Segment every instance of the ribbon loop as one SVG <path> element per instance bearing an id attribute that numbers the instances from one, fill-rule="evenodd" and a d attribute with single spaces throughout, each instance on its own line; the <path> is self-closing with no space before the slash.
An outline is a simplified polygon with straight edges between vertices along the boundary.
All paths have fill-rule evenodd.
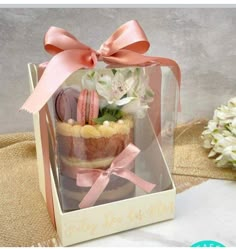
<path id="1" fill-rule="evenodd" d="M 102 45 L 102 51 L 104 54 L 104 56 L 110 56 L 123 49 L 132 51 L 141 54 L 145 53 L 149 48 L 150 45 L 146 36 L 143 30 L 139 24 L 136 20 L 131 20 L 119 27 Z"/>
<path id="2" fill-rule="evenodd" d="M 123 150 L 113 161 L 110 168 L 112 169 L 127 168 L 131 163 L 137 156 L 140 152 L 140 149 L 133 144 L 130 143 L 126 148 L 126 149 Z"/>
<path id="3" fill-rule="evenodd" d="M 63 51 L 73 49 L 85 50 L 92 51 L 92 49 L 78 40 L 71 34 L 65 30 L 57 27 L 50 27 L 45 36 L 44 41 L 44 47 L 47 52 L 53 55 L 54 55 Z"/>

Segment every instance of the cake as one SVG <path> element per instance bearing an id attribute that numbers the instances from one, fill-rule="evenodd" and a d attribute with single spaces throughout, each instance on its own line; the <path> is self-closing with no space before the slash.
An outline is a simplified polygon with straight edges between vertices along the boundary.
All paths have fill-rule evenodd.
<path id="1" fill-rule="evenodd" d="M 78 205 L 89 190 L 89 187 L 80 187 L 76 185 L 76 179 L 79 169 L 105 169 L 109 168 L 114 158 L 122 152 L 128 144 L 133 142 L 133 135 L 134 123 L 131 115 L 126 115 L 121 119 L 114 121 L 105 120 L 102 124 L 96 124 L 92 121 L 85 121 L 80 117 L 82 112 L 79 100 L 75 102 L 75 92 L 78 94 L 78 99 L 83 96 L 84 90 L 80 93 L 68 87 L 60 92 L 56 100 L 56 107 L 57 119 L 56 123 L 57 159 L 59 167 L 59 171 L 61 195 L 62 204 L 64 211 L 68 211 L 78 209 Z M 108 185 L 97 201 L 96 205 L 109 202 L 128 198 L 133 196 L 135 188 L 134 184 L 118 176 L 112 175 Z M 70 102 L 77 105 L 78 112 L 75 120 L 75 110 L 69 111 L 71 108 Z M 68 111 L 63 105 L 69 105 Z M 60 104 L 64 108 L 59 108 Z M 88 107 L 88 103 L 84 105 Z"/>
<path id="2" fill-rule="evenodd" d="M 61 198 L 61 202 L 63 211 L 77 210 L 80 203 L 91 187 L 83 187 L 78 185 L 77 176 L 81 169 L 106 170 L 110 167 L 113 161 L 130 143 L 134 143 L 134 127 L 135 113 L 139 114 L 145 112 L 147 108 L 145 95 L 147 91 L 147 87 L 140 87 L 139 83 L 130 70 L 123 71 L 122 69 L 113 71 L 109 70 L 107 76 L 103 73 L 99 75 L 96 71 L 89 72 L 82 77 L 81 81 L 73 86 L 65 87 L 60 88 L 54 97 L 56 132 L 57 163 L 59 170 L 59 185 Z M 129 181 L 116 175 L 111 175 L 108 184 L 97 200 L 95 204 L 96 205 L 129 198 L 134 196 L 135 189 L 135 185 Z M 135 167 L 134 161 L 130 167 L 134 173 Z M 147 95 L 150 97 L 150 89 Z M 144 95 L 139 95 L 144 92 Z"/>
<path id="3" fill-rule="evenodd" d="M 128 118 L 121 124 L 113 122 L 110 122 L 109 126 L 103 125 L 90 126 L 90 125 L 81 126 L 77 124 L 72 125 L 67 123 L 57 122 L 57 134 L 58 150 L 60 170 L 62 193 L 64 205 L 66 209 L 78 209 L 78 204 L 89 190 L 89 188 L 83 187 L 78 187 L 76 184 L 76 176 L 79 168 L 107 169 L 111 164 L 114 158 L 123 151 L 123 150 L 129 143 L 133 141 L 133 122 Z M 96 204 L 100 204 L 132 197 L 134 193 L 134 184 L 124 179 L 117 176 L 111 176 L 109 184 L 98 200 Z"/>

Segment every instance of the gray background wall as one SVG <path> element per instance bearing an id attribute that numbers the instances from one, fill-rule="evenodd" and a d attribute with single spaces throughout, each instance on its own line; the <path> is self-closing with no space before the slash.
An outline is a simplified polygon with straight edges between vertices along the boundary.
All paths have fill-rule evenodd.
<path id="1" fill-rule="evenodd" d="M 67 29 L 81 40 L 94 48 L 99 48 L 100 44 L 119 26 L 130 19 L 137 19 L 145 31 L 151 43 L 151 48 L 148 54 L 157 55 L 172 58 L 179 62 L 183 75 L 181 96 L 182 104 L 182 112 L 177 119 L 179 123 L 190 121 L 194 118 L 206 117 L 210 118 L 214 108 L 223 103 L 236 94 L 236 9 L 176 9 L 172 8 L 132 9 L 75 9 L 0 9 L 0 133 L 32 130 L 32 116 L 25 112 L 18 112 L 18 108 L 22 105 L 29 94 L 27 67 L 27 62 L 44 62 L 50 57 L 44 52 L 42 43 L 43 37 L 49 26 L 57 26 Z"/>

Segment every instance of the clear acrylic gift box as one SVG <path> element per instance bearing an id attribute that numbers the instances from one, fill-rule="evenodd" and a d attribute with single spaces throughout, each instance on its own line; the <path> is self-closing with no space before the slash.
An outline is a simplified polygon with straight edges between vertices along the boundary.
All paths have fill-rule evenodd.
<path id="1" fill-rule="evenodd" d="M 52 178 L 53 200 L 55 214 L 58 233 L 63 245 L 67 245 L 125 230 L 174 217 L 175 187 L 170 174 L 173 164 L 173 138 L 176 121 L 178 98 L 178 86 L 177 81 L 170 67 L 161 67 L 157 65 L 150 65 L 146 66 L 118 67 L 89 70 L 78 70 L 67 79 L 48 102 L 50 117 L 52 121 L 53 135 L 49 132 L 49 142 Z M 107 184 L 91 207 L 79 208 L 81 202 L 89 192 L 96 179 L 82 184 L 91 174 L 87 175 L 82 171 L 102 174 L 108 170 L 114 161 L 131 144 L 141 151 L 125 166 L 134 178 L 137 177 L 150 184 L 155 184 L 154 188 L 148 193 L 128 179 L 114 173 L 110 173 Z M 35 113 L 34 121 L 39 169 L 39 179 L 41 191 L 45 197 L 44 169 L 43 165 L 39 115 Z M 37 66 L 29 63 L 30 81 L 32 90 L 37 83 Z M 95 224 L 96 230 L 91 234 L 76 225 L 81 218 L 89 224 Z M 116 219 L 120 220 L 112 225 L 103 226 L 107 219 Z M 113 210 L 120 210 L 118 219 Z M 141 218 L 137 216 L 137 211 Z"/>

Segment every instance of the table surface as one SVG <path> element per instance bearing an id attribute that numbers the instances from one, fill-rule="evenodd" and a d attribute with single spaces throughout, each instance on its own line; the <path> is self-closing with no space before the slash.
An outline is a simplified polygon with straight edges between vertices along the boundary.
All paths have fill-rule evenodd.
<path id="1" fill-rule="evenodd" d="M 211 179 L 187 190 L 177 195 L 176 200 L 176 214 L 175 219 L 143 227 L 94 240 L 82 243 L 79 247 L 91 247 L 128 246 L 141 246 L 170 247 L 174 246 L 179 247 L 187 247 L 199 241 L 208 240 L 218 241 L 226 246 L 236 246 L 236 182 L 220 180 L 215 180 Z"/>

